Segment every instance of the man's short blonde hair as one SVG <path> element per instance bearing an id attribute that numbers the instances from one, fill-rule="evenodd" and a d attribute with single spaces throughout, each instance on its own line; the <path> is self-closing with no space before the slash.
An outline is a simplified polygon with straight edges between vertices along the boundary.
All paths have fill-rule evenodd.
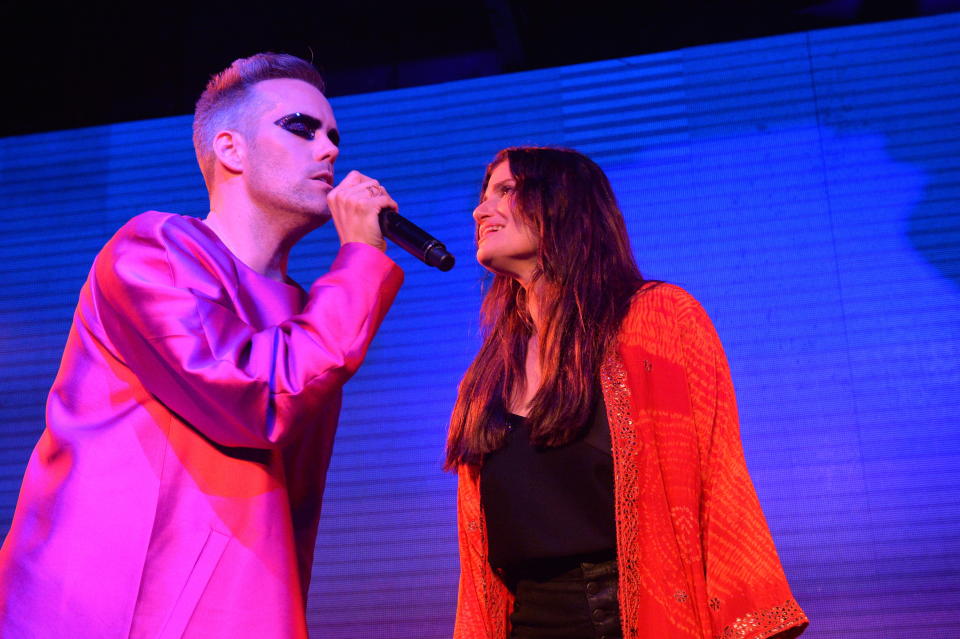
<path id="1" fill-rule="evenodd" d="M 236 60 L 225 70 L 211 78 L 196 104 L 193 125 L 193 141 L 198 162 L 208 189 L 211 189 L 215 155 L 213 149 L 213 141 L 218 132 L 228 129 L 246 132 L 259 113 L 261 107 L 252 89 L 257 83 L 272 79 L 297 79 L 309 83 L 323 93 L 326 87 L 319 72 L 311 63 L 291 55 L 265 52 Z"/>

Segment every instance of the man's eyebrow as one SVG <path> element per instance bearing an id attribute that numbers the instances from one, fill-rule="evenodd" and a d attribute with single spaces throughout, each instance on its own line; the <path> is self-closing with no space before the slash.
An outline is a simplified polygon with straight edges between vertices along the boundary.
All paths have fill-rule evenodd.
<path id="1" fill-rule="evenodd" d="M 310 114 L 298 111 L 283 115 L 274 122 L 279 125 L 298 119 L 304 120 L 308 124 L 316 128 L 320 128 L 322 125 L 322 120 Z"/>
<path id="2" fill-rule="evenodd" d="M 322 119 L 301 111 L 297 111 L 284 115 L 273 123 L 284 128 L 292 122 L 298 121 L 312 129 L 311 135 L 322 129 L 323 123 Z M 327 138 L 336 146 L 340 146 L 340 133 L 336 127 L 327 130 L 326 134 Z"/>

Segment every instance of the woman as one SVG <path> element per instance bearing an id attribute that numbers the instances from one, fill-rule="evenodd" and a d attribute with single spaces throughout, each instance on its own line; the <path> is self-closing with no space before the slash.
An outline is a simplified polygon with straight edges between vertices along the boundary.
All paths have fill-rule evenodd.
<path id="1" fill-rule="evenodd" d="M 481 309 L 486 333 L 481 349 L 462 381 L 452 417 L 446 467 L 459 473 L 458 518 L 461 572 L 455 634 L 456 638 L 557 637 L 626 637 L 634 639 L 796 637 L 808 621 L 790 593 L 743 460 L 732 384 L 723 351 L 708 316 L 693 298 L 675 286 L 643 280 L 633 258 L 624 222 L 606 176 L 595 163 L 575 151 L 551 148 L 511 148 L 500 152 L 486 170 L 480 203 L 475 212 L 478 261 L 495 275 Z"/>

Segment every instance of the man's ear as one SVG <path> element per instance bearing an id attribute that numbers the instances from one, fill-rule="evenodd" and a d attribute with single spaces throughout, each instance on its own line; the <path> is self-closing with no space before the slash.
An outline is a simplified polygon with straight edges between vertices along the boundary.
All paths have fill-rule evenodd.
<path id="1" fill-rule="evenodd" d="M 229 171 L 235 173 L 242 173 L 246 156 L 246 141 L 240 133 L 230 130 L 224 130 L 217 133 L 213 141 L 213 148 L 217 161 L 223 165 Z"/>

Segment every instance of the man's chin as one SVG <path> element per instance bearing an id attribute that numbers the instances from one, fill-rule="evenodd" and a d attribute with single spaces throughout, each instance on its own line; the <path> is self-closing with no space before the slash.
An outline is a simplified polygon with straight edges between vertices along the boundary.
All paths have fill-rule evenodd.
<path id="1" fill-rule="evenodd" d="M 300 211 L 303 216 L 309 219 L 311 224 L 318 226 L 325 224 L 333 218 L 326 200 L 322 202 L 303 202 Z"/>

